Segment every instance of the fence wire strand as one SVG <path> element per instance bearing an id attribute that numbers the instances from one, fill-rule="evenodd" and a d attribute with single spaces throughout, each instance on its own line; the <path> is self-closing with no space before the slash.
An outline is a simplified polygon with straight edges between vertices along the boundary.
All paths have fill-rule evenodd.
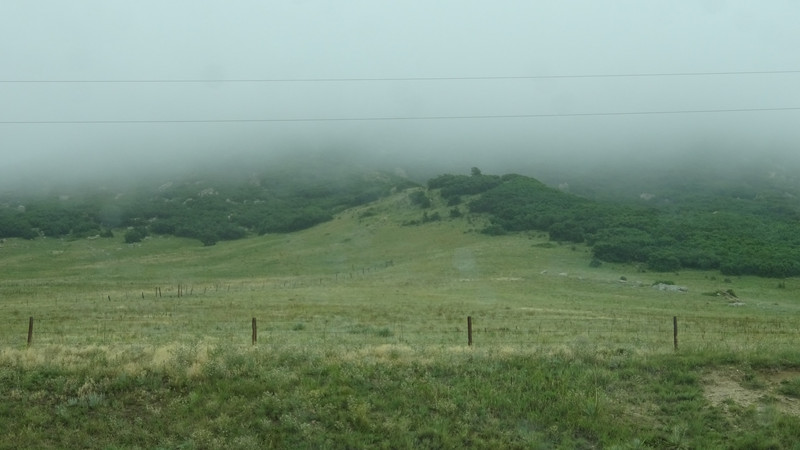
<path id="1" fill-rule="evenodd" d="M 157 315 L 116 317 L 104 315 L 80 319 L 57 316 L 34 317 L 32 345 L 123 345 L 132 344 L 161 345 L 183 340 L 211 340 L 243 345 L 251 344 L 252 318 L 218 320 Z M 490 346 L 540 346 L 570 343 L 590 343 L 594 345 L 619 346 L 648 345 L 666 347 L 673 345 L 674 331 L 672 317 L 649 317 L 639 320 L 626 318 L 606 320 L 600 323 L 596 320 L 575 318 L 560 319 L 496 315 L 491 318 L 473 317 L 472 331 L 473 345 Z M 466 315 L 461 319 L 442 319 L 432 328 L 429 320 L 425 324 L 405 323 L 362 323 L 355 318 L 339 317 L 335 319 L 301 318 L 294 320 L 271 320 L 267 317 L 258 318 L 257 334 L 259 343 L 275 342 L 305 344 L 323 343 L 342 346 L 396 344 L 421 345 L 468 345 L 467 319 Z M 686 345 L 744 345 L 755 344 L 796 345 L 800 340 L 800 320 L 793 318 L 724 319 L 687 316 L 678 318 L 678 341 Z M 28 333 L 28 317 L 5 317 L 0 320 L 0 345 L 11 347 L 25 345 Z"/>

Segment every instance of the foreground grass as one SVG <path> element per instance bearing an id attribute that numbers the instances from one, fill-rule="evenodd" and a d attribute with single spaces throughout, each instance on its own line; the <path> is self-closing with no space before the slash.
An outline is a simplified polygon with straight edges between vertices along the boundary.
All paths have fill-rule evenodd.
<path id="1" fill-rule="evenodd" d="M 800 377 L 800 354 L 786 354 L 767 359 L 756 355 L 702 353 L 645 355 L 628 352 L 608 352 L 589 346 L 523 352 L 501 348 L 488 351 L 459 348 L 419 348 L 391 345 L 350 349 L 264 347 L 229 349 L 199 344 L 153 348 L 55 347 L 3 351 L 0 357 L 0 447 L 53 448 L 77 447 L 119 448 L 515 448 L 796 448 L 800 433 L 800 417 L 784 408 L 780 390 L 788 387 L 795 403 L 799 400 L 792 388 Z M 756 404 L 744 404 L 732 399 L 716 403 L 704 392 L 706 375 L 733 368 L 743 371 L 737 382 L 761 396 Z M 764 381 L 776 370 L 796 375 L 774 389 Z"/>

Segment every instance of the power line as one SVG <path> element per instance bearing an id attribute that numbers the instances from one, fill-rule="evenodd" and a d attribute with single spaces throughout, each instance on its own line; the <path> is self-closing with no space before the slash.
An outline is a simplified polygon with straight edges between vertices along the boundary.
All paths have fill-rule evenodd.
<path id="1" fill-rule="evenodd" d="M 165 124 L 238 123 L 279 123 L 302 122 L 336 122 L 381 121 L 423 121 L 446 120 L 471 120 L 504 119 L 549 118 L 582 117 L 668 115 L 766 112 L 800 111 L 800 107 L 784 107 L 780 108 L 753 108 L 657 111 L 609 112 L 579 113 L 569 113 L 486 115 L 442 116 L 400 116 L 366 117 L 322 118 L 289 118 L 257 119 L 209 119 L 167 120 L 88 120 L 0 121 L 1 125 L 42 125 L 97 124 Z"/>
<path id="2" fill-rule="evenodd" d="M 366 77 L 356 78 L 265 78 L 243 79 L 102 79 L 80 80 L 57 79 L 51 80 L 0 80 L 0 84 L 181 84 L 204 83 L 311 83 L 366 82 L 416 82 L 439 81 L 487 81 L 520 80 L 571 79 L 634 78 L 675 77 L 687 77 L 772 75 L 799 74 L 800 70 L 782 70 L 778 71 L 749 71 L 646 73 L 620 74 L 554 75 L 491 76 L 437 77 L 397 77 L 375 78 Z"/>

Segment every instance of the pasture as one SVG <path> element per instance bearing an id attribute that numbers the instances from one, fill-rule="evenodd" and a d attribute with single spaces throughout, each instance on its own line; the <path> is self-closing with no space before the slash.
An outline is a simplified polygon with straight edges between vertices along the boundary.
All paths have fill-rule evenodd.
<path id="1" fill-rule="evenodd" d="M 490 237 L 476 233 L 479 218 L 450 220 L 407 226 L 418 214 L 401 193 L 379 203 L 341 213 L 335 220 L 301 232 L 250 238 L 201 248 L 196 241 L 154 236 L 138 244 L 124 244 L 122 238 L 68 240 L 6 240 L 0 250 L 0 398 L 0 446 L 138 448 L 384 447 L 629 448 L 790 448 L 800 437 L 800 300 L 798 279 L 727 278 L 712 272 L 648 273 L 632 265 L 589 266 L 590 256 L 585 247 L 554 244 L 538 233 Z M 652 288 L 655 282 L 670 282 L 686 291 L 665 291 Z M 472 318 L 473 344 L 468 346 L 467 317 Z M 29 317 L 34 317 L 32 340 L 27 344 Z M 253 343 L 252 318 L 257 319 L 257 343 Z M 677 350 L 672 318 L 678 322 Z"/>

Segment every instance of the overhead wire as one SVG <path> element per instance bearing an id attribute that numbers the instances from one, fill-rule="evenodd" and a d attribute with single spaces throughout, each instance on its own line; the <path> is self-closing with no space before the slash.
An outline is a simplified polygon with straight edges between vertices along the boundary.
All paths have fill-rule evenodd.
<path id="1" fill-rule="evenodd" d="M 800 107 L 772 107 L 770 108 L 744 108 L 680 110 L 630 111 L 609 111 L 578 113 L 504 114 L 492 115 L 395 116 L 372 117 L 272 118 L 204 119 L 88 120 L 1 120 L 0 124 L 5 125 L 105 124 L 142 124 L 241 123 L 340 122 L 373 121 L 416 121 L 510 119 L 575 117 L 668 115 L 798 111 Z M 0 84 L 157 84 L 238 83 L 313 83 L 348 82 L 413 82 L 436 81 L 487 81 L 520 80 L 625 78 L 736 76 L 800 74 L 800 70 L 774 70 L 768 71 L 669 72 L 651 73 L 564 75 L 481 76 L 356 78 L 285 78 L 263 79 L 139 79 L 49 80 L 0 80 Z"/>
<path id="2" fill-rule="evenodd" d="M 378 121 L 415 121 L 438 120 L 470 120 L 503 119 L 548 118 L 573 117 L 626 116 L 699 114 L 765 112 L 800 111 L 800 107 L 778 107 L 776 108 L 746 108 L 724 109 L 682 110 L 641 111 L 573 113 L 512 114 L 496 115 L 467 115 L 459 116 L 455 115 L 439 116 L 394 116 L 372 117 L 314 118 L 281 118 L 249 119 L 169 119 L 147 120 L 48 120 L 0 121 L 1 125 L 45 125 L 68 124 L 157 124 L 244 123 L 280 123 L 303 122 L 335 122 Z"/>
<path id="3" fill-rule="evenodd" d="M 566 79 L 619 78 L 678 77 L 707 76 L 783 75 L 788 74 L 800 74 L 800 70 L 774 70 L 772 71 L 729 71 L 707 72 L 670 72 L 656 73 L 600 74 L 531 75 L 493 76 L 454 76 L 432 77 L 387 77 L 313 78 L 257 78 L 235 79 L 84 79 L 52 79 L 34 80 L 16 79 L 0 80 L 0 83 L 9 84 L 147 84 L 216 83 L 311 83 L 320 82 L 324 83 L 337 82 L 406 82 L 429 81 L 477 81 L 510 80 Z"/>

